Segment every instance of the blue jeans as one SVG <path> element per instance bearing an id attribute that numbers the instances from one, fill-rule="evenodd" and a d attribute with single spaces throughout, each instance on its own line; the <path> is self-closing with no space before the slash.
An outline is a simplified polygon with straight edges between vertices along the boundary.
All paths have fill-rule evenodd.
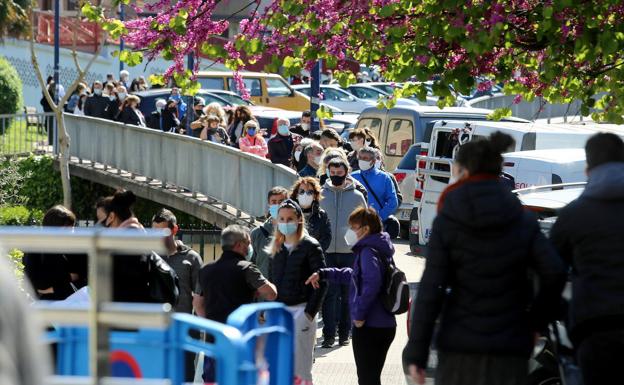
<path id="1" fill-rule="evenodd" d="M 339 339 L 348 339 L 351 329 L 351 323 L 349 299 L 349 284 L 336 284 L 330 283 L 328 287 L 328 291 L 322 307 L 324 325 L 323 330 L 324 337 L 330 339 L 334 338 L 337 328 L 338 330 Z M 352 268 L 355 260 L 354 253 L 330 253 L 326 255 L 326 261 L 327 267 L 331 267 L 342 268 L 347 267 Z"/>

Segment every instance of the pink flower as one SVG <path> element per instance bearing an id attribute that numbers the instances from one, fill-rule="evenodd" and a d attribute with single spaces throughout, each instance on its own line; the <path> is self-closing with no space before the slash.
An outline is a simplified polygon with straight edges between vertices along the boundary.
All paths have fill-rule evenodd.
<path id="1" fill-rule="evenodd" d="M 519 104 L 522 100 L 523 99 L 521 95 L 517 94 L 519 95 L 515 95 L 515 97 L 513 99 L 513 104 Z"/>

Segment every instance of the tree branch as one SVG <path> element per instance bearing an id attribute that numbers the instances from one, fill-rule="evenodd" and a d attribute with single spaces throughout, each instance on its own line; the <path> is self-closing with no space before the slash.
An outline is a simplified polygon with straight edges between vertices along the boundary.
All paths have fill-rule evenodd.
<path id="1" fill-rule="evenodd" d="M 77 32 L 78 28 L 74 28 L 73 35 L 73 40 L 72 55 L 74 62 L 74 63 L 79 74 L 80 77 L 84 74 L 77 58 L 77 46 L 76 48 L 77 42 L 76 44 L 77 38 Z"/>

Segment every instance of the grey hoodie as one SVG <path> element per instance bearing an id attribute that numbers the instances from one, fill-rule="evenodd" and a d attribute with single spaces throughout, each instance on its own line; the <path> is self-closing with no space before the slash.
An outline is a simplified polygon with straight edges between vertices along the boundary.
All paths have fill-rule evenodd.
<path id="1" fill-rule="evenodd" d="M 265 250 L 271 241 L 274 229 L 272 222 L 272 218 L 268 218 L 261 226 L 252 230 L 250 235 L 251 239 L 251 244 L 253 248 L 253 253 L 251 258 L 251 262 L 254 263 L 265 277 L 269 277 L 269 264 L 270 254 Z"/>
<path id="2" fill-rule="evenodd" d="M 325 210 L 329 218 L 330 223 L 332 227 L 332 239 L 329 247 L 325 253 L 352 253 L 351 247 L 347 245 L 344 236 L 349 228 L 348 219 L 351 213 L 357 208 L 367 206 L 365 197 L 360 192 L 355 189 L 355 182 L 350 175 L 347 179 L 347 185 L 343 188 L 337 188 L 332 185 L 330 179 L 327 180 L 322 189 L 322 193 L 321 208 Z"/>

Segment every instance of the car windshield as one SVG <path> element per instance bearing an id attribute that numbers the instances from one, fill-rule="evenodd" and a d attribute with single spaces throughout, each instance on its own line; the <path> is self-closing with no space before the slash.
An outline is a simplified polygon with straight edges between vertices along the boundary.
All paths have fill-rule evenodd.
<path id="1" fill-rule="evenodd" d="M 236 94 L 224 93 L 214 93 L 218 96 L 226 100 L 234 105 L 245 105 L 247 106 L 252 105 L 254 104 L 249 101 L 244 100 L 241 96 L 240 96 Z"/>
<path id="2" fill-rule="evenodd" d="M 407 170 L 416 170 L 416 156 L 419 155 L 421 146 L 419 145 L 413 145 L 403 157 L 396 169 Z"/>

